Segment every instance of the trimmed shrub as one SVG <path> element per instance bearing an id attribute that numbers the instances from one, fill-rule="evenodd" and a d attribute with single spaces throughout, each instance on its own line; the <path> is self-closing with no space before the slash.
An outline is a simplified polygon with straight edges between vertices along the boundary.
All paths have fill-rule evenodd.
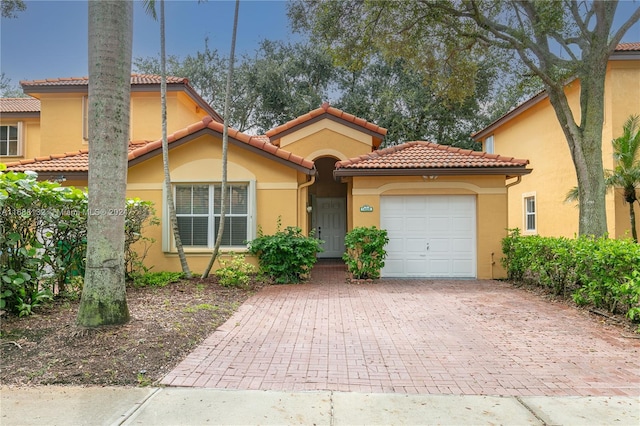
<path id="1" fill-rule="evenodd" d="M 376 279 L 380 277 L 380 272 L 384 265 L 384 260 L 387 253 L 384 247 L 389 241 L 386 230 L 373 227 L 357 227 L 351 230 L 345 237 L 345 243 L 346 251 L 343 257 L 349 271 L 355 279 Z"/>
<path id="2" fill-rule="evenodd" d="M 636 322 L 640 320 L 640 246 L 632 241 L 601 238 L 597 239 L 584 237 L 573 239 L 532 236 L 521 237 L 518 230 L 512 230 L 502 243 L 504 257 L 501 262 L 507 271 L 509 279 L 521 282 L 526 281 L 545 288 L 557 295 L 571 296 L 575 303 L 605 309 L 612 313 L 623 313 Z"/>
<path id="3" fill-rule="evenodd" d="M 250 254 L 257 255 L 261 273 L 277 284 L 294 283 L 299 283 L 308 279 L 312 268 L 317 260 L 316 254 L 322 251 L 322 241 L 314 237 L 312 232 L 310 236 L 303 235 L 301 229 L 297 227 L 288 227 L 281 231 L 279 222 L 278 229 L 274 235 L 263 235 L 259 229 L 258 237 L 248 244 Z"/>
<path id="4" fill-rule="evenodd" d="M 251 275 L 255 273 L 255 267 L 251 264 L 246 262 L 244 255 L 231 253 L 231 260 L 225 260 L 221 258 L 219 260 L 221 267 L 215 271 L 215 275 L 218 277 L 220 285 L 226 287 L 244 287 L 248 285 Z"/>

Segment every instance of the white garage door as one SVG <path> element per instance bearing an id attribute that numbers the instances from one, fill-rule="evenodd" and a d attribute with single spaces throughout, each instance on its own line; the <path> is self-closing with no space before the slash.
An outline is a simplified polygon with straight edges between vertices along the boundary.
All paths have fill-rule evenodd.
<path id="1" fill-rule="evenodd" d="M 381 272 L 383 277 L 457 277 L 474 278 L 476 274 L 476 205 L 474 196 L 460 195 L 432 195 L 428 196 L 381 196 L 381 227 L 388 232 L 389 242 L 386 248 L 388 254 Z"/>

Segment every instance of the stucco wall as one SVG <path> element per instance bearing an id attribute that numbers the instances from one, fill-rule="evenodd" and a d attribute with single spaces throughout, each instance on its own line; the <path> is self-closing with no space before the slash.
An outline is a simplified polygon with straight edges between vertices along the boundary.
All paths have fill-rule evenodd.
<path id="1" fill-rule="evenodd" d="M 499 127 L 494 133 L 495 152 L 502 155 L 529 159 L 533 173 L 522 178 L 522 182 L 509 189 L 509 228 L 524 228 L 524 196 L 535 195 L 537 206 L 537 235 L 573 237 L 578 233 L 578 209 L 575 203 L 568 203 L 564 201 L 569 190 L 578 184 L 568 145 L 549 101 L 545 99 Z M 605 87 L 605 118 L 603 130 L 603 160 L 605 169 L 614 168 L 611 140 L 621 134 L 624 121 L 632 114 L 640 114 L 640 65 L 640 61 L 611 61 Z M 616 237 L 627 235 L 629 229 L 628 214 L 628 205 L 623 206 L 627 220 L 620 220 L 620 203 L 616 203 L 613 191 L 607 193 L 606 206 L 609 234 Z M 579 111 L 580 82 L 574 82 L 567 87 L 568 98 L 573 111 Z"/>

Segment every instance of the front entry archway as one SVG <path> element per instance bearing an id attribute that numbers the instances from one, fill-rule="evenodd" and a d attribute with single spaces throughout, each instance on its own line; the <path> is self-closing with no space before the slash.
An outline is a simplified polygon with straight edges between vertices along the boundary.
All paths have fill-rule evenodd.
<path id="1" fill-rule="evenodd" d="M 316 181 L 309 189 L 309 201 L 312 206 L 311 220 L 312 226 L 316 231 L 316 237 L 324 241 L 323 246 L 324 251 L 318 254 L 318 258 L 341 258 L 344 251 L 344 239 L 347 227 L 347 184 L 335 181 L 333 177 L 333 170 L 337 159 L 333 157 L 319 157 L 315 162 L 318 173 Z"/>

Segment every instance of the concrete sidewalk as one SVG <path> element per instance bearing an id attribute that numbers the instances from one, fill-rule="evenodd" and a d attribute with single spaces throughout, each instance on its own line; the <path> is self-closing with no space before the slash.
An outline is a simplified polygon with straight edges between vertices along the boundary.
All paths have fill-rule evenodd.
<path id="1" fill-rule="evenodd" d="M 520 397 L 386 394 L 322 391 L 305 392 L 241 391 L 188 388 L 45 387 L 33 388 L 14 388 L 2 387 L 0 391 L 0 422 L 3 426 L 18 425 L 252 425 L 421 425 L 428 424 L 451 425 L 501 424 L 508 425 L 627 425 L 636 426 L 640 424 L 640 397 L 554 397 L 534 396 Z"/>

